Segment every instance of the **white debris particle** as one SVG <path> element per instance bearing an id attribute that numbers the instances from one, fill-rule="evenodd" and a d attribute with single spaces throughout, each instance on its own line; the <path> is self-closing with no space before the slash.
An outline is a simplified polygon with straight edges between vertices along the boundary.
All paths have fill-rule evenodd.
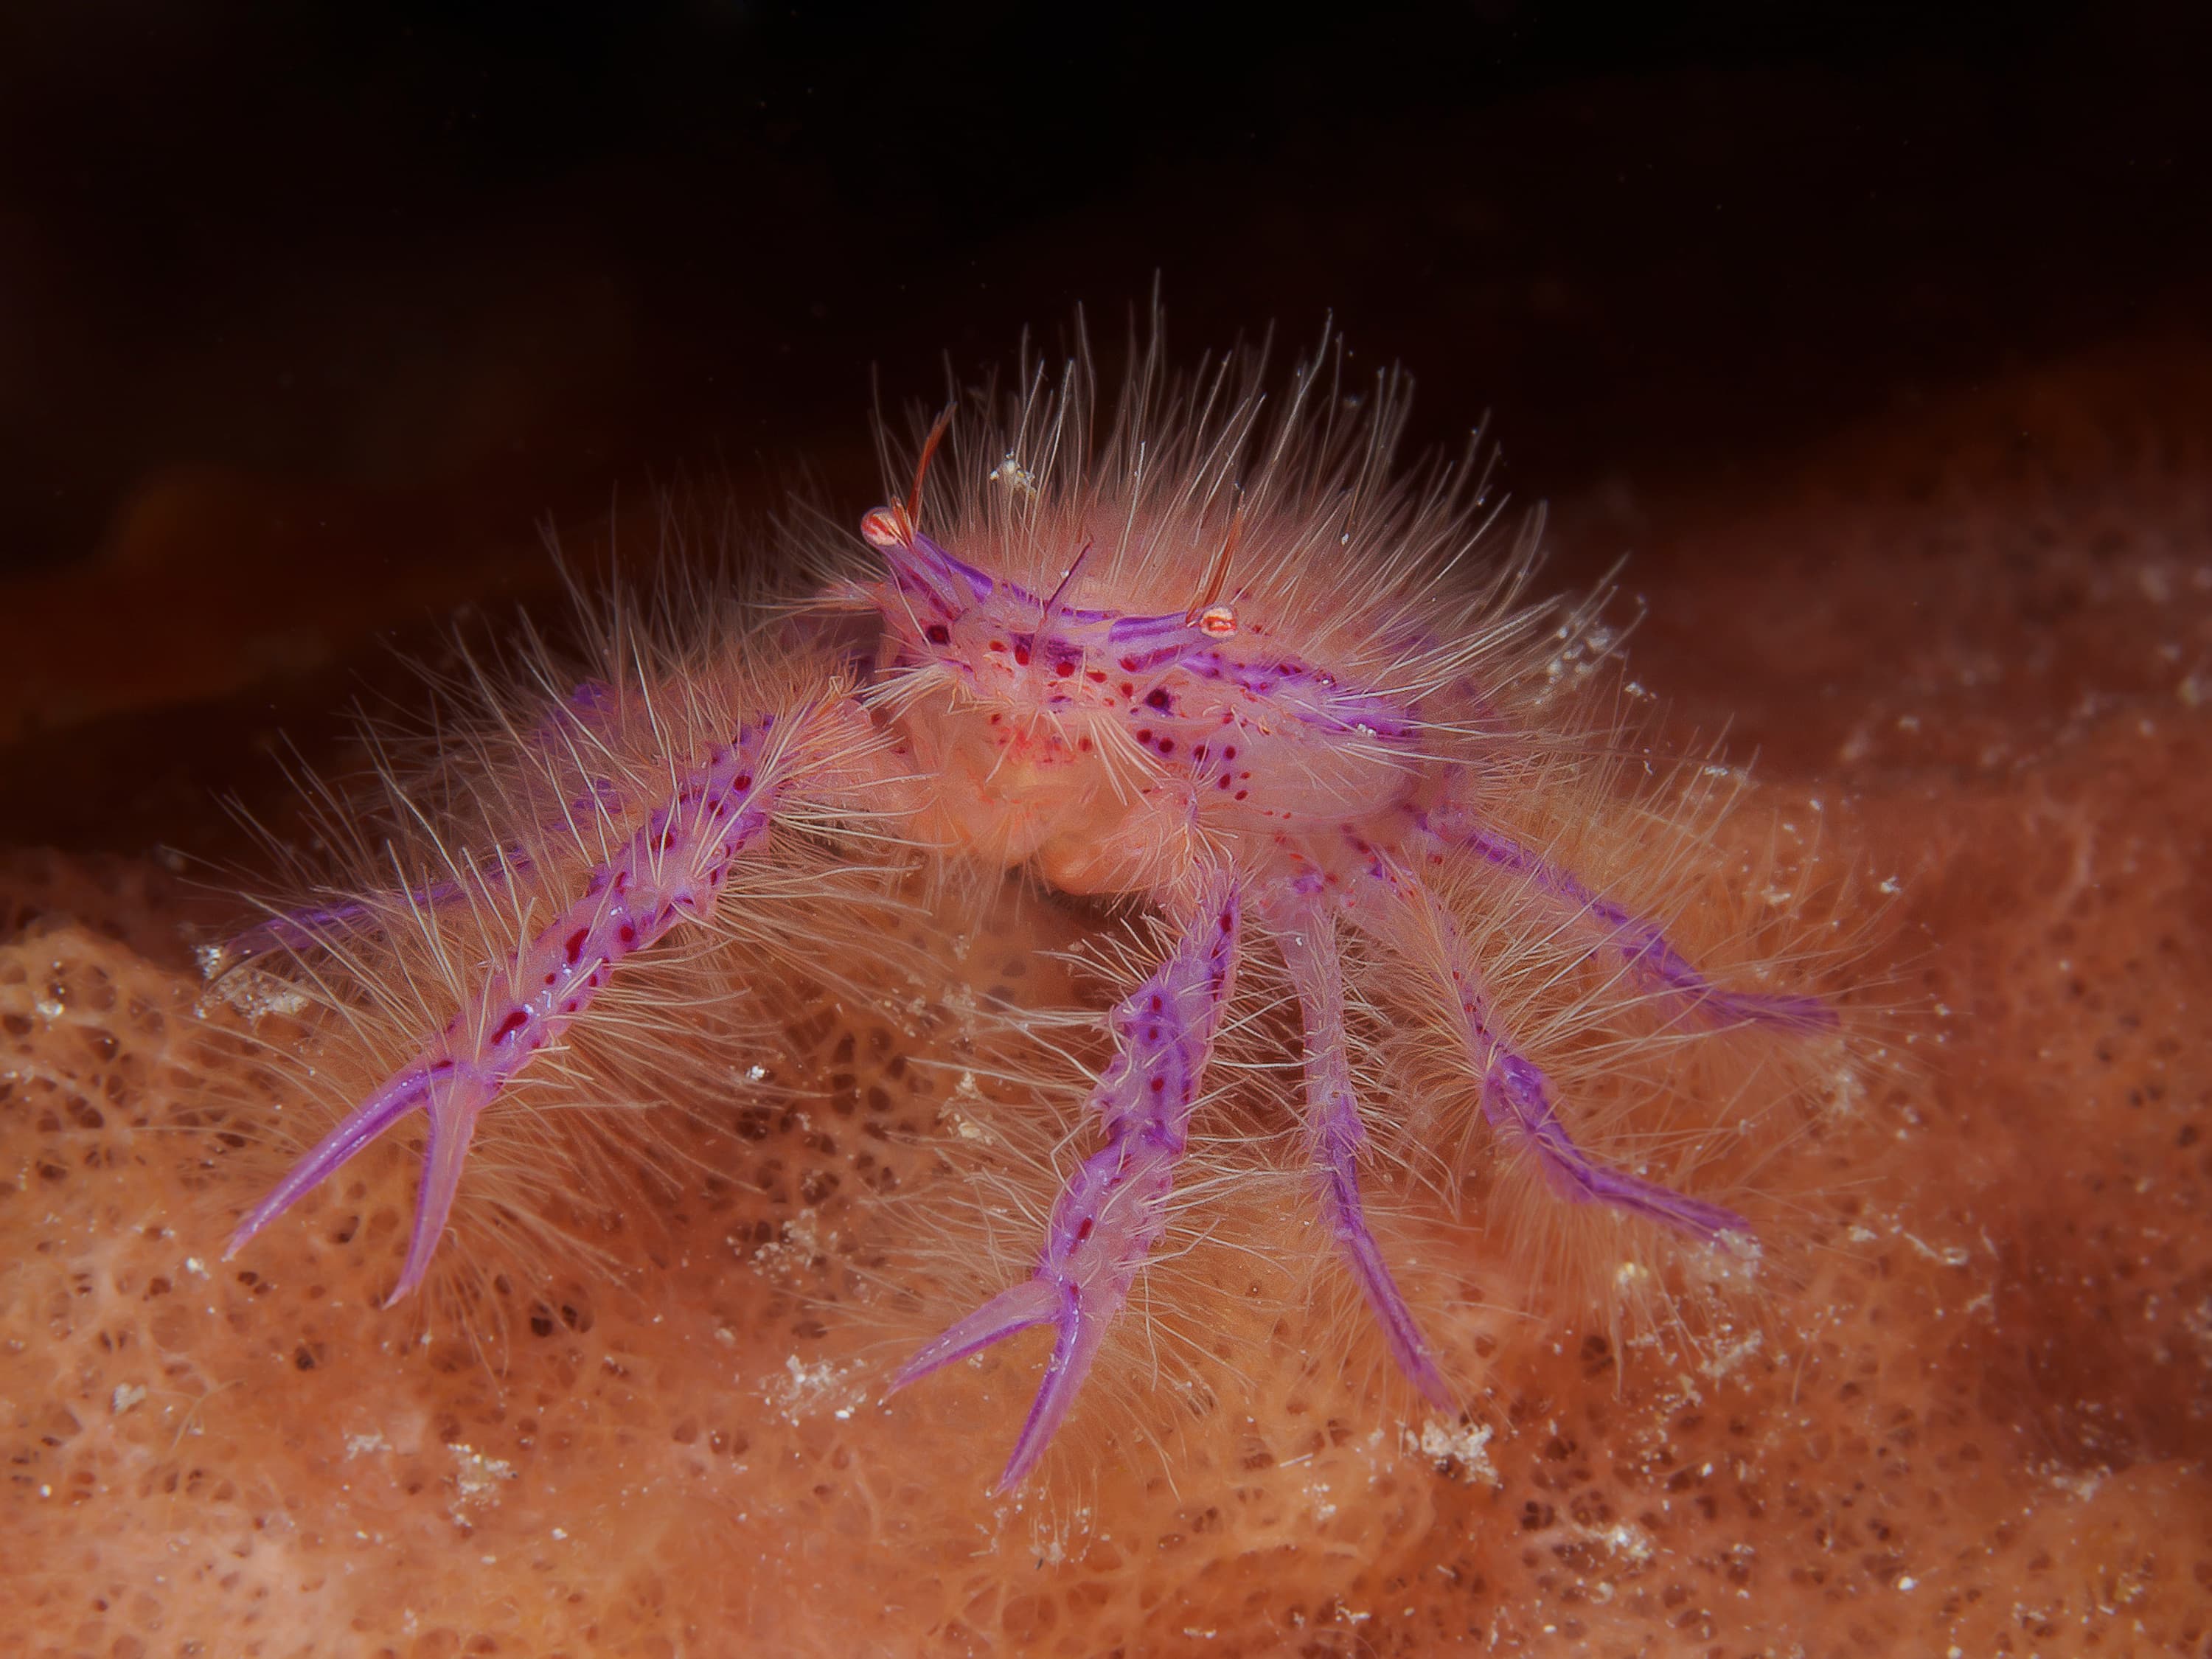
<path id="1" fill-rule="evenodd" d="M 1755 1330 L 1738 1342 L 1723 1346 L 1699 1368 L 1705 1376 L 1717 1381 L 1727 1376 L 1744 1361 L 1758 1352 L 1762 1346 L 1763 1334 Z"/>
<path id="2" fill-rule="evenodd" d="M 754 1262 L 763 1265 L 783 1264 L 804 1268 L 823 1253 L 815 1215 L 811 1212 L 803 1212 L 782 1224 L 781 1238 L 761 1246 L 753 1253 Z"/>
<path id="3" fill-rule="evenodd" d="M 1000 483 L 1013 493 L 1026 498 L 1033 498 L 1038 494 L 1034 475 L 1022 465 L 1015 454 L 1010 451 L 987 476 L 987 481 Z"/>
<path id="4" fill-rule="evenodd" d="M 208 1276 L 208 1271 L 203 1261 L 196 1256 L 186 1258 L 184 1265 L 187 1271 L 198 1276 L 204 1278 Z"/>
<path id="5" fill-rule="evenodd" d="M 2052 1486 L 2078 1499 L 2085 1501 L 2093 1497 L 2110 1475 L 2110 1470 L 2101 1468 L 2087 1471 L 2072 1470 L 2052 1463 L 2040 1471 Z"/>
<path id="6" fill-rule="evenodd" d="M 456 1477 L 458 1496 L 462 1504 L 485 1503 L 494 1498 L 500 1482 L 516 1479 L 516 1470 L 510 1462 L 481 1455 L 465 1443 L 456 1443 L 449 1448 L 459 1463 Z"/>
<path id="7" fill-rule="evenodd" d="M 1594 1535 L 1617 1555 L 1637 1565 L 1641 1565 L 1650 1561 L 1656 1552 L 1655 1541 L 1648 1532 L 1632 1522 L 1619 1522 L 1610 1527 L 1598 1530 Z"/>
<path id="8" fill-rule="evenodd" d="M 113 1391 L 111 1402 L 112 1412 L 117 1415 L 124 1414 L 136 1407 L 145 1399 L 148 1391 L 143 1385 L 118 1385 Z"/>
<path id="9" fill-rule="evenodd" d="M 1491 1426 L 1457 1423 L 1441 1416 L 1431 1416 L 1420 1425 L 1418 1434 L 1409 1429 L 1407 1432 L 1407 1445 L 1434 1463 L 1440 1472 L 1454 1473 L 1467 1484 L 1485 1483 L 1495 1487 L 1503 1484 L 1486 1449 L 1495 1432 Z"/>
<path id="10" fill-rule="evenodd" d="M 349 1459 L 391 1449 L 389 1443 L 381 1432 L 347 1435 L 345 1441 L 345 1455 Z"/>
<path id="11" fill-rule="evenodd" d="M 786 1375 L 780 1386 L 772 1384 L 765 1391 L 787 1420 L 795 1424 L 806 1416 L 827 1407 L 842 1417 L 849 1417 L 851 1408 L 863 1401 L 857 1391 L 833 1401 L 833 1392 L 842 1380 L 836 1368 L 826 1360 L 809 1366 L 796 1354 L 786 1357 Z"/>

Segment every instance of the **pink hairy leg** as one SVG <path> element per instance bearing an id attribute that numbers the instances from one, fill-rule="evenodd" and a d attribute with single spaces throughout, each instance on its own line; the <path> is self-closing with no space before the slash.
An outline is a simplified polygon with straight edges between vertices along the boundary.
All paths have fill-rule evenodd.
<path id="1" fill-rule="evenodd" d="M 1186 1150 L 1188 1127 L 1233 980 L 1243 905 L 1236 879 L 1224 869 L 1210 875 L 1174 949 L 1152 975 L 1115 1007 L 1110 1020 L 1117 1050 L 1090 1097 L 1108 1133 L 1108 1145 L 1084 1163 L 1054 1205 L 1042 1255 L 1032 1278 L 1002 1292 L 922 1347 L 893 1379 L 892 1392 L 1032 1325 L 1052 1323 L 1057 1335 L 1039 1390 L 997 1487 L 1010 1490 L 1031 1471 L 1073 1401 L 1108 1326 L 1123 1305 L 1138 1273 L 1164 1228 L 1175 1164 Z"/>
<path id="2" fill-rule="evenodd" d="M 1349 914 L 1359 927 L 1428 961 L 1457 1007 L 1465 1052 L 1480 1083 L 1483 1115 L 1494 1127 L 1516 1133 L 1535 1157 L 1554 1193 L 1570 1202 L 1607 1202 L 1712 1243 L 1726 1233 L 1750 1237 L 1750 1224 L 1735 1212 L 1595 1162 L 1574 1142 L 1550 1097 L 1548 1082 L 1540 1070 L 1516 1050 L 1498 1021 L 1455 921 L 1407 871 L 1379 849 L 1365 848 L 1364 891 L 1349 898 Z"/>
<path id="3" fill-rule="evenodd" d="M 275 913 L 203 953 L 210 977 L 218 978 L 276 951 L 304 951 L 320 948 L 371 927 L 376 915 L 370 903 L 357 898 Z M 409 908 L 441 909 L 507 875 L 527 876 L 533 866 L 529 854 L 518 845 L 491 857 L 464 879 L 457 869 L 454 877 L 403 891 Z M 614 702 L 614 694 L 602 681 L 588 679 L 579 684 L 532 733 L 540 743 L 558 738 L 574 750 L 575 733 L 588 733 Z M 568 804 L 572 816 L 620 809 L 619 797 L 604 780 L 592 780 L 587 794 Z"/>
<path id="4" fill-rule="evenodd" d="M 1429 1349 L 1366 1224 L 1358 1184 L 1357 1157 L 1367 1141 L 1352 1079 L 1343 1014 L 1344 990 L 1334 917 L 1314 900 L 1285 894 L 1267 907 L 1302 1013 L 1310 1146 L 1322 1211 L 1400 1368 L 1431 1402 L 1448 1409 L 1453 1402 Z"/>
<path id="5" fill-rule="evenodd" d="M 400 1118 L 419 1108 L 428 1115 L 428 1144 L 408 1253 L 389 1303 L 419 1286 L 445 1227 L 477 1115 L 540 1051 L 557 1040 L 594 1000 L 620 962 L 657 942 L 679 922 L 708 914 L 736 858 L 762 848 L 781 797 L 807 776 L 809 729 L 823 714 L 818 705 L 781 720 L 769 714 L 743 726 L 728 745 L 717 747 L 610 861 L 594 867 L 584 893 L 524 945 L 506 971 L 461 1008 L 413 1060 L 392 1075 L 335 1127 L 240 1221 L 225 1251 L 229 1256 Z"/>
<path id="6" fill-rule="evenodd" d="M 1417 825 L 1434 859 L 1447 847 L 1468 849 L 1493 868 L 1525 878 L 1540 893 L 1596 923 L 1632 973 L 1646 983 L 1683 998 L 1693 1012 L 1713 1024 L 1767 1024 L 1799 1031 L 1833 1030 L 1838 1023 L 1834 1012 L 1819 999 L 1803 995 L 1728 991 L 1716 986 L 1671 943 L 1659 926 L 1639 918 L 1520 843 L 1474 823 L 1464 808 L 1449 807 L 1419 816 Z"/>

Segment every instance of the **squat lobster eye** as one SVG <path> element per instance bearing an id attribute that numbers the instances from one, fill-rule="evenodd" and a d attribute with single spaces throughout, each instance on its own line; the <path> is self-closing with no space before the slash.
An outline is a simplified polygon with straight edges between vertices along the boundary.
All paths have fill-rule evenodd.
<path id="1" fill-rule="evenodd" d="M 918 459 L 913 482 L 905 501 L 872 509 L 863 517 L 860 528 L 863 538 L 879 550 L 911 545 L 915 538 L 921 502 L 928 468 L 951 424 L 956 406 L 949 404 L 937 417 L 925 440 Z"/>
<path id="2" fill-rule="evenodd" d="M 914 526 L 902 504 L 873 508 L 863 516 L 860 525 L 860 534 L 872 547 L 885 550 L 910 544 L 914 537 Z"/>

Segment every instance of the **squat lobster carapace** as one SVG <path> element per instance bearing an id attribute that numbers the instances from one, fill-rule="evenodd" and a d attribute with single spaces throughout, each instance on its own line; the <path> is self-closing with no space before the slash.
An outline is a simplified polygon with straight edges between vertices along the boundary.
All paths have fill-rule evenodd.
<path id="1" fill-rule="evenodd" d="M 1266 409 L 1255 360 L 1235 356 L 1172 386 L 1154 340 L 1100 435 L 1087 356 L 1054 387 L 1037 374 L 996 419 L 987 392 L 964 423 L 949 409 L 927 432 L 905 498 L 872 510 L 811 607 L 872 618 L 873 647 L 839 655 L 773 644 L 767 609 L 743 615 L 718 648 L 773 660 L 659 668 L 647 653 L 611 648 L 568 700 L 502 721 L 511 748 L 443 835 L 480 839 L 483 863 L 448 856 L 448 874 L 386 896 L 279 914 L 234 945 L 231 960 L 345 941 L 351 961 L 373 957 L 376 919 L 436 912 L 526 877 L 541 884 L 545 916 L 238 1225 L 234 1252 L 402 1116 L 424 1110 L 430 1129 L 412 1236 L 393 1297 L 419 1286 L 447 1223 L 475 1122 L 543 1053 L 592 1020 L 601 994 L 636 957 L 716 916 L 744 873 L 772 866 L 787 836 L 874 838 L 912 858 L 1027 873 L 1067 893 L 1131 899 L 1169 925 L 1165 957 L 1111 1011 L 1112 1054 L 1089 1095 L 1103 1137 L 1054 1204 L 1034 1272 L 951 1325 L 896 1374 L 895 1389 L 1034 1325 L 1054 1331 L 1045 1375 L 1001 1484 L 1034 1469 L 1159 1238 L 1242 963 L 1279 967 L 1299 1036 L 1304 1136 L 1316 1210 L 1404 1375 L 1439 1407 L 1453 1399 L 1440 1358 L 1395 1280 L 1361 1196 L 1370 1126 L 1371 1035 L 1346 1006 L 1389 1006 L 1446 1050 L 1498 1151 L 1531 1167 L 1565 1203 L 1602 1206 L 1701 1245 L 1750 1240 L 1741 1215 L 1595 1152 L 1505 1006 L 1469 927 L 1489 891 L 1578 943 L 1595 1021 L 1610 1002 L 1677 1037 L 1751 1025 L 1802 1036 L 1834 1024 L 1825 1003 L 1709 977 L 1661 925 L 1559 860 L 1563 788 L 1580 809 L 1605 810 L 1606 769 L 1558 665 L 1593 630 L 1594 610 L 1522 604 L 1530 544 L 1487 561 L 1476 550 L 1490 520 L 1478 475 L 1391 472 L 1406 396 L 1390 375 L 1364 401 L 1341 396 L 1328 351 L 1299 371 L 1279 411 Z M 949 471 L 951 507 L 929 515 L 927 487 Z"/>

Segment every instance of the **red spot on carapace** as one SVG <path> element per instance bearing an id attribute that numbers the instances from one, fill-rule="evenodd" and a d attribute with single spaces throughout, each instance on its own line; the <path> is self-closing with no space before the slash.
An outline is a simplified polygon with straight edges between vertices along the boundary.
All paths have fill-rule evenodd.
<path id="1" fill-rule="evenodd" d="M 515 1032 L 528 1022 L 529 1016 L 526 1011 L 518 1007 L 509 1011 L 494 1033 L 490 1040 L 492 1045 L 497 1046 L 507 1042 Z"/>

